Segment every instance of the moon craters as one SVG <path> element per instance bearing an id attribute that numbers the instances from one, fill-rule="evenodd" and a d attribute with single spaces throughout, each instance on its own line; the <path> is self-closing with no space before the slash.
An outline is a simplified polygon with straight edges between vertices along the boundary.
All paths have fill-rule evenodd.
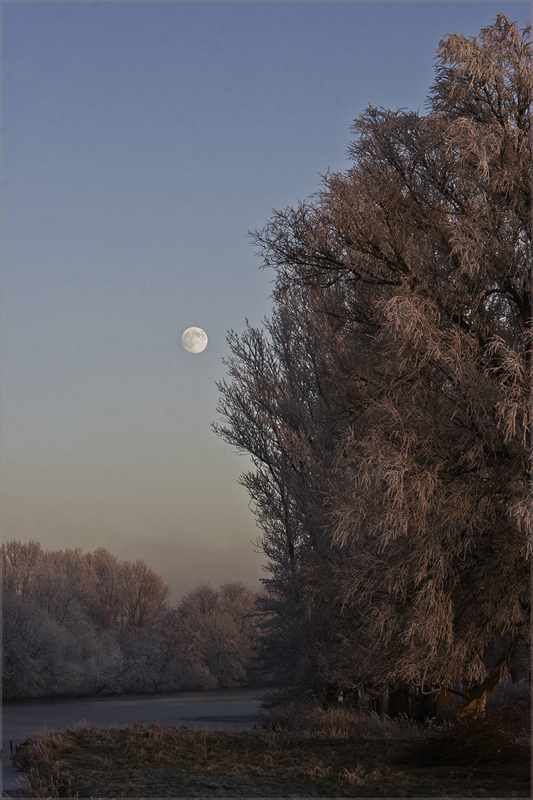
<path id="1" fill-rule="evenodd" d="M 196 354 L 202 352 L 206 347 L 208 342 L 208 338 L 205 332 L 201 328 L 192 326 L 186 329 L 182 335 L 182 342 L 183 346 L 188 352 Z"/>

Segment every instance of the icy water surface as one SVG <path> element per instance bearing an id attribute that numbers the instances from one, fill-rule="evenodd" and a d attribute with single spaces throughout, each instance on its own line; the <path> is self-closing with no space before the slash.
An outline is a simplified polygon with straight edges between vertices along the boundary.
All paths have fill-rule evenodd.
<path id="1" fill-rule="evenodd" d="M 3 756 L 2 763 L 3 791 L 17 787 L 16 778 L 20 773 L 13 768 L 10 758 L 10 741 L 14 752 L 16 746 L 40 732 L 45 727 L 59 732 L 84 720 L 90 727 L 120 726 L 137 722 L 144 724 L 159 722 L 169 725 L 206 728 L 213 730 L 229 727 L 238 731 L 253 727 L 255 714 L 259 712 L 260 690 L 242 689 L 230 689 L 201 692 L 185 692 L 156 695 L 125 695 L 110 697 L 69 698 L 32 700 L 4 703 L 2 709 L 2 740 Z"/>

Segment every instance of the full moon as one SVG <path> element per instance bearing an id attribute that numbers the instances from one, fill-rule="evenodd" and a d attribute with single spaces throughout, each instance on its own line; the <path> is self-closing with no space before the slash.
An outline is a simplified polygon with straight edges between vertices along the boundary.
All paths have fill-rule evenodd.
<path id="1" fill-rule="evenodd" d="M 182 342 L 183 346 L 188 352 L 195 353 L 202 352 L 206 347 L 208 342 L 208 338 L 205 332 L 201 328 L 195 327 L 187 328 L 182 335 Z"/>

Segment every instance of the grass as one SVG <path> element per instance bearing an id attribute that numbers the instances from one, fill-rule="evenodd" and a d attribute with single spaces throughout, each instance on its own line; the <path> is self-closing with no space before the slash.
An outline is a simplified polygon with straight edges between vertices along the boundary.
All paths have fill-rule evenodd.
<path id="1" fill-rule="evenodd" d="M 420 727 L 407 720 L 397 721 L 340 709 L 325 712 L 317 709 L 297 713 L 288 707 L 265 719 L 263 726 L 248 732 L 193 730 L 156 724 L 145 726 L 137 724 L 124 728 L 89 728 L 85 723 L 59 733 L 44 730 L 39 738 L 20 747 L 15 760 L 30 774 L 21 780 L 21 793 L 26 797 L 124 798 L 205 797 L 529 797 L 529 748 L 527 742 L 527 713 L 489 713 L 481 719 L 442 728 L 432 726 Z"/>

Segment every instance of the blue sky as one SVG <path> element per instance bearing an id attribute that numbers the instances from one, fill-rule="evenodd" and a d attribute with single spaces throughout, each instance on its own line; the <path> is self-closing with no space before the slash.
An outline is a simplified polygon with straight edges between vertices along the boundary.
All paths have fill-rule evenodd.
<path id="1" fill-rule="evenodd" d="M 201 581 L 241 580 L 257 585 L 264 561 L 251 544 L 258 534 L 245 490 L 236 483 L 247 462 L 210 431 L 217 418 L 215 381 L 223 379 L 227 329 L 243 330 L 245 318 L 257 326 L 269 311 L 272 274 L 262 270 L 246 232 L 262 227 L 273 210 L 292 205 L 316 191 L 323 173 L 346 169 L 351 122 L 369 105 L 421 110 L 434 77 L 435 53 L 440 38 L 450 31 L 474 36 L 501 11 L 523 26 L 530 15 L 529 3 L 438 2 L 244 3 L 47 3 L 3 2 L 3 539 L 38 540 L 48 548 L 104 546 L 123 558 L 143 558 L 171 584 L 175 598 Z M 195 324 L 207 332 L 210 344 L 202 354 L 191 355 L 181 347 L 182 330 Z"/>

